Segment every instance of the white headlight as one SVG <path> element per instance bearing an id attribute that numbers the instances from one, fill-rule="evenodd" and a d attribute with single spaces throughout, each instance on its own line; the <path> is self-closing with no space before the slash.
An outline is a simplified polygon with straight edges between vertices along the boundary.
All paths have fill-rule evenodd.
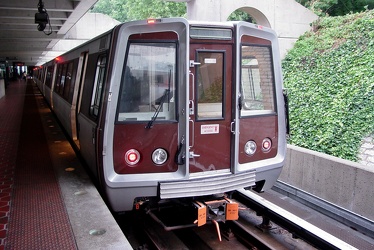
<path id="1" fill-rule="evenodd" d="M 247 155 L 252 156 L 256 151 L 257 147 L 256 143 L 252 140 L 251 140 L 247 142 L 244 147 L 244 150 Z"/>
<path id="2" fill-rule="evenodd" d="M 161 148 L 157 148 L 159 149 L 154 150 L 152 154 L 152 160 L 155 164 L 159 165 L 163 164 L 167 161 L 168 157 L 168 155 L 167 151 Z"/>

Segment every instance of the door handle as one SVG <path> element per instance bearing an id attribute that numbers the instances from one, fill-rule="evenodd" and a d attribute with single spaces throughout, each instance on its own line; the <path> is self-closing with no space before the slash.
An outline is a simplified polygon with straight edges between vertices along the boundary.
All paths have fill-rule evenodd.
<path id="1" fill-rule="evenodd" d="M 232 123 L 231 121 L 230 128 L 230 132 L 234 134 L 235 134 L 235 119 Z"/>
<path id="2" fill-rule="evenodd" d="M 96 135 L 95 137 L 96 132 L 95 128 L 92 128 L 92 144 L 95 144 L 95 139 Z"/>
<path id="3" fill-rule="evenodd" d="M 191 100 L 189 102 L 189 115 L 194 115 L 194 102 L 195 101 Z"/>
<path id="4" fill-rule="evenodd" d="M 190 60 L 189 65 L 190 67 L 194 67 L 200 65 L 202 64 L 199 62 L 195 62 L 194 60 Z"/>
<path id="5" fill-rule="evenodd" d="M 189 122 L 192 123 L 192 126 L 190 126 L 190 131 L 192 135 L 193 136 L 189 138 L 191 138 L 191 145 L 189 145 L 189 148 L 192 148 L 194 145 L 194 121 L 189 118 Z"/>
<path id="6" fill-rule="evenodd" d="M 189 154 L 189 158 L 200 157 L 200 155 L 198 154 L 196 154 L 192 151 L 190 151 Z"/>

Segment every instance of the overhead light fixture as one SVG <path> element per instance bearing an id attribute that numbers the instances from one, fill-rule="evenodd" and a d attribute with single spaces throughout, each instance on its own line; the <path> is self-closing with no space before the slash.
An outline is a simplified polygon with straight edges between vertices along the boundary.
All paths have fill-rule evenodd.
<path id="1" fill-rule="evenodd" d="M 44 7 L 44 2 L 43 4 L 42 0 L 39 0 L 39 2 L 37 6 L 38 7 L 38 11 L 39 12 L 35 13 L 35 23 L 39 24 L 38 25 L 37 27 L 38 31 L 43 31 L 46 35 L 50 35 L 52 33 L 52 29 L 50 23 L 49 16 L 45 8 Z M 49 27 L 49 32 L 47 33 L 44 31 L 48 23 Z"/>

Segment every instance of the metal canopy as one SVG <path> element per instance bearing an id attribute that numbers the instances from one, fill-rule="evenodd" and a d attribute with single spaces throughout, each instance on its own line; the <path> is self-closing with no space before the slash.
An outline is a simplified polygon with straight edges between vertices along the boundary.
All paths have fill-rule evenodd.
<path id="1" fill-rule="evenodd" d="M 27 66 L 33 66 L 42 61 L 46 61 L 53 58 L 45 58 L 47 52 L 51 50 L 58 41 L 64 39 L 65 35 L 75 24 L 98 0 L 43 0 L 44 6 L 49 16 L 50 22 L 52 29 L 52 33 L 48 35 L 41 31 L 38 31 L 35 21 L 35 15 L 38 11 L 38 6 L 39 0 L 1 0 L 0 5 L 0 61 L 9 61 L 7 63 L 20 62 Z M 48 24 L 44 31 L 48 33 L 49 29 Z"/>

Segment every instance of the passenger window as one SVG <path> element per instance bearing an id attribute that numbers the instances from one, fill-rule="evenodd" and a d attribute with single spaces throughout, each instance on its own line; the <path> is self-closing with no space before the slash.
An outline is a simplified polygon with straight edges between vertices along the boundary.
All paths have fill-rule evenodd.
<path id="1" fill-rule="evenodd" d="M 51 88 L 52 84 L 53 67 L 54 66 L 48 66 L 47 70 L 46 81 L 45 80 L 45 85 Z"/>
<path id="2" fill-rule="evenodd" d="M 54 92 L 59 93 L 61 79 L 62 71 L 62 65 L 60 64 L 57 65 L 57 71 L 56 69 L 57 75 L 55 81 L 54 88 Z"/>
<path id="3" fill-rule="evenodd" d="M 90 114 L 94 116 L 98 115 L 99 108 L 101 103 L 102 93 L 104 82 L 105 71 L 106 61 L 106 57 L 105 55 L 103 56 L 99 56 L 97 65 L 96 70 L 93 93 L 91 101 L 91 105 Z"/>
<path id="4" fill-rule="evenodd" d="M 134 42 L 129 45 L 127 58 L 124 69 L 121 82 L 121 91 L 119 101 L 119 106 L 118 121 L 137 121 L 164 120 L 176 120 L 175 109 L 175 93 L 176 89 L 175 85 L 176 73 L 176 43 L 167 42 L 157 43 L 136 43 Z"/>
<path id="5" fill-rule="evenodd" d="M 242 45 L 241 70 L 241 108 L 240 115 L 245 116 L 267 114 L 275 113 L 274 93 L 275 95 L 274 86 L 274 78 L 273 73 L 271 51 L 270 47 L 266 46 Z"/>
<path id="6" fill-rule="evenodd" d="M 67 67 L 67 70 L 65 80 L 65 86 L 63 92 L 63 96 L 65 100 L 68 100 L 71 87 L 74 87 L 74 83 L 72 79 L 73 67 L 73 62 L 70 62 Z M 72 84 L 73 82 L 73 86 Z"/>
<path id="7" fill-rule="evenodd" d="M 62 97 L 64 89 L 65 88 L 66 72 L 67 68 L 67 64 L 66 63 L 62 65 L 62 73 L 60 70 L 60 86 L 58 92 Z"/>

